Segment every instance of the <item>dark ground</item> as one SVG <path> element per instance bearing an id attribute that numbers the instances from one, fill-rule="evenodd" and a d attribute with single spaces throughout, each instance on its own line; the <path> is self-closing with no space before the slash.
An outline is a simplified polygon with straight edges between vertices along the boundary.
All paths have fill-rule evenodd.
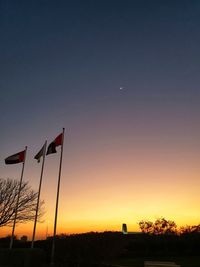
<path id="1" fill-rule="evenodd" d="M 174 235 L 162 235 L 158 236 L 142 234 L 144 235 L 124 235 L 118 232 L 106 232 L 102 233 L 93 233 L 73 235 L 67 236 L 63 235 L 57 237 L 56 244 L 55 259 L 56 267 L 95 267 L 116 266 L 114 265 L 122 266 L 143 267 L 145 260 L 162 261 L 173 261 L 179 264 L 183 267 L 200 267 L 200 234 L 189 234 L 180 236 Z M 27 267 L 45 267 L 50 266 L 50 258 L 52 241 L 50 237 L 48 240 L 36 241 L 34 250 L 30 250 L 30 242 L 23 243 L 17 240 L 14 243 L 14 248 L 11 252 L 8 248 L 9 240 L 7 239 L 0 239 L 0 266 Z"/>

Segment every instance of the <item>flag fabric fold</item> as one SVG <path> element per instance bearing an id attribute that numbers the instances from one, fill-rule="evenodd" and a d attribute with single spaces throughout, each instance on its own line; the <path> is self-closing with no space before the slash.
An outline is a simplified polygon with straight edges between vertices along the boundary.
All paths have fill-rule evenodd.
<path id="1" fill-rule="evenodd" d="M 6 158 L 5 160 L 5 164 L 15 164 L 19 163 L 24 162 L 25 158 L 25 150 L 20 152 L 19 152 Z"/>
<path id="2" fill-rule="evenodd" d="M 46 155 L 50 154 L 57 153 L 56 148 L 58 146 L 62 145 L 63 139 L 63 133 L 62 133 L 56 137 L 53 142 L 50 143 L 48 147 Z"/>
<path id="3" fill-rule="evenodd" d="M 36 159 L 38 163 L 39 163 L 42 156 L 44 156 L 45 152 L 45 147 L 46 149 L 45 143 L 42 148 L 40 150 L 35 156 L 34 159 Z"/>

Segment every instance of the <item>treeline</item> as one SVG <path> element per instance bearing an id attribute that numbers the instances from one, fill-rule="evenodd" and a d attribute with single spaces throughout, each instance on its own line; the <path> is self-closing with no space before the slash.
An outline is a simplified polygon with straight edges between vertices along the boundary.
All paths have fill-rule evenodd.
<path id="1" fill-rule="evenodd" d="M 148 258 L 148 257 L 191 256 L 199 255 L 200 247 L 200 233 L 185 233 L 180 235 L 172 234 L 174 235 L 166 234 L 142 234 L 124 235 L 119 232 L 105 232 L 103 233 L 93 233 L 70 235 L 63 235 L 57 236 L 56 243 L 56 262 L 64 266 L 95 266 L 95 264 L 99 264 L 123 258 L 133 258 L 137 257 Z M 48 240 L 36 241 L 35 247 L 45 251 L 45 260 L 48 264 L 50 258 L 52 241 L 50 237 Z M 30 248 L 30 242 L 23 243 L 17 240 L 14 245 L 19 248 Z"/>
<path id="2" fill-rule="evenodd" d="M 160 218 L 153 222 L 143 220 L 139 223 L 142 233 L 124 235 L 120 232 L 106 232 L 100 233 L 94 232 L 83 234 L 66 235 L 64 234 L 57 236 L 56 241 L 55 260 L 58 264 L 58 266 L 68 266 L 72 267 L 77 266 L 83 267 L 96 266 L 103 266 L 102 263 L 106 263 L 123 259 L 138 258 L 152 258 L 182 256 L 198 256 L 200 249 L 200 229 L 199 225 L 195 226 L 186 226 L 178 229 L 175 223 L 164 218 Z M 50 263 L 52 242 L 52 238 L 50 236 L 47 240 L 37 241 L 35 243 L 35 248 L 41 249 L 44 253 L 44 260 L 47 264 Z M 30 249 L 30 242 L 24 242 L 16 239 L 14 243 L 15 248 L 23 248 L 25 253 Z M 9 237 L 0 239 L 0 248 L 9 248 Z"/>
<path id="3" fill-rule="evenodd" d="M 127 258 L 146 258 L 153 257 L 157 258 L 161 257 L 184 256 L 198 256 L 200 249 L 200 233 L 186 233 L 179 235 L 167 235 L 159 234 L 161 235 L 142 234 L 124 235 L 118 232 L 106 232 L 104 233 L 93 233 L 69 236 L 61 236 L 57 238 L 56 249 L 56 261 L 62 263 L 63 265 L 70 264 L 70 266 L 89 266 L 89 265 L 115 261 Z M 46 250 L 49 259 L 50 255 L 51 240 L 47 241 L 39 242 L 38 241 L 37 246 Z"/>
<path id="4" fill-rule="evenodd" d="M 200 233 L 200 224 L 196 225 L 191 225 L 193 226 L 188 225 L 178 228 L 176 223 L 174 221 L 165 219 L 165 218 L 162 217 L 157 219 L 153 222 L 148 220 L 142 220 L 139 222 L 139 226 L 142 232 L 147 234 L 160 235 L 164 234 L 167 235 L 177 235 L 193 233 Z"/>

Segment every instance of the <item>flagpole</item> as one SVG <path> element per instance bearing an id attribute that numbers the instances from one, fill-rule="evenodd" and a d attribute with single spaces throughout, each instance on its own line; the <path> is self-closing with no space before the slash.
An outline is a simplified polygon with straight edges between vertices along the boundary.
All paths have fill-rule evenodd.
<path id="1" fill-rule="evenodd" d="M 21 179 L 20 177 L 19 189 L 17 199 L 15 211 L 15 213 L 13 225 L 11 238 L 10 243 L 10 249 L 12 249 L 13 245 L 14 235 L 16 222 L 18 209 L 19 200 L 20 196 L 22 181 L 23 177 L 24 169 L 26 159 L 27 145 L 25 148 L 25 155 L 24 160 L 22 166 Z"/>
<path id="2" fill-rule="evenodd" d="M 55 212 L 54 229 L 53 240 L 52 244 L 51 259 L 51 265 L 55 264 L 54 263 L 55 247 L 56 231 L 57 222 L 58 206 L 59 197 L 60 185 L 61 172 L 62 164 L 63 149 L 64 141 L 64 134 L 65 128 L 63 128 L 62 139 L 61 149 L 60 160 L 59 172 L 58 179 L 57 191 L 56 206 Z"/>
<path id="3" fill-rule="evenodd" d="M 35 236 L 36 228 L 38 213 L 39 205 L 40 195 L 42 182 L 43 174 L 45 159 L 46 151 L 47 141 L 45 141 L 45 143 L 43 153 L 43 159 L 41 171 L 40 180 L 39 184 L 38 195 L 36 209 L 35 219 L 34 224 L 33 233 L 32 237 L 31 248 L 34 248 L 34 244 Z"/>

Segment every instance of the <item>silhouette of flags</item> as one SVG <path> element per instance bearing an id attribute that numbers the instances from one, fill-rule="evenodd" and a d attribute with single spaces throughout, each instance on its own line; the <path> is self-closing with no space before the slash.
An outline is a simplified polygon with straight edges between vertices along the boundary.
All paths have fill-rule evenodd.
<path id="1" fill-rule="evenodd" d="M 52 153 L 56 153 L 57 152 L 55 148 L 58 146 L 61 146 L 60 161 L 59 168 L 58 181 L 57 188 L 56 205 L 55 213 L 54 226 L 53 238 L 52 243 L 51 260 L 51 265 L 54 265 L 55 246 L 56 232 L 57 225 L 58 207 L 59 200 L 60 184 L 61 177 L 62 161 L 63 150 L 64 140 L 64 136 L 65 128 L 63 128 L 63 132 L 55 138 L 55 140 L 48 146 L 47 155 Z"/>
<path id="2" fill-rule="evenodd" d="M 45 143 L 39 151 L 34 157 L 34 160 L 35 158 L 39 164 L 40 161 L 42 157 L 43 159 L 41 169 L 40 179 L 39 183 L 38 196 L 36 207 L 36 211 L 33 231 L 31 247 L 32 249 L 34 246 L 34 244 L 36 228 L 38 213 L 40 197 L 40 193 L 41 189 L 43 174 L 44 164 L 45 160 L 45 156 L 50 154 L 57 153 L 56 148 L 56 147 L 61 146 L 60 155 L 59 171 L 58 176 L 57 192 L 56 199 L 56 207 L 55 212 L 54 229 L 52 247 L 51 257 L 51 261 L 52 265 L 54 261 L 55 248 L 56 230 L 57 226 L 58 206 L 59 200 L 60 182 L 61 178 L 62 160 L 63 151 L 64 139 L 64 134 L 65 128 L 63 128 L 63 130 L 49 145 L 46 154 L 47 141 L 45 141 Z M 10 244 L 10 250 L 13 246 L 14 235 L 15 229 L 15 224 L 16 224 L 18 208 L 20 195 L 23 176 L 24 171 L 24 167 L 26 159 L 26 155 L 27 147 L 24 148 L 26 149 L 22 151 L 10 156 L 5 159 L 5 164 L 10 164 L 23 163 L 22 165 L 22 169 L 20 181 L 19 189 L 17 197 L 17 201 L 15 211 L 15 215 L 14 219 L 11 239 Z"/>
<path id="3" fill-rule="evenodd" d="M 43 146 L 40 150 L 36 155 L 34 158 L 38 161 L 39 164 L 41 157 L 43 157 L 42 165 L 41 170 L 39 185 L 38 191 L 38 195 L 36 207 L 35 219 L 34 222 L 33 233 L 32 237 L 31 248 L 34 248 L 35 235 L 36 231 L 37 220 L 38 216 L 38 212 L 40 200 L 40 195 L 42 183 L 43 175 L 44 166 L 46 150 L 47 141 L 46 140 Z"/>
<path id="4" fill-rule="evenodd" d="M 17 217 L 19 201 L 21 189 L 23 176 L 25 163 L 26 157 L 27 145 L 24 150 L 8 157 L 5 160 L 5 164 L 10 164 L 23 163 L 22 166 L 21 176 L 19 184 L 19 187 L 16 200 L 16 206 L 14 212 L 14 218 L 13 222 L 12 233 L 10 241 L 10 249 L 12 249 L 13 245 L 14 236 L 15 228 Z"/>
<path id="5" fill-rule="evenodd" d="M 45 155 L 46 145 L 45 143 L 42 148 L 40 150 L 35 156 L 34 159 L 36 159 L 39 164 L 41 157 Z"/>
<path id="6" fill-rule="evenodd" d="M 56 148 L 58 146 L 62 145 L 63 139 L 63 133 L 62 133 L 56 137 L 53 142 L 50 143 L 47 150 L 47 155 L 50 154 L 57 153 Z"/>
<path id="7" fill-rule="evenodd" d="M 25 150 L 20 152 L 19 152 L 6 158 L 5 160 L 5 164 L 15 164 L 19 163 L 24 162 L 25 158 Z"/>

